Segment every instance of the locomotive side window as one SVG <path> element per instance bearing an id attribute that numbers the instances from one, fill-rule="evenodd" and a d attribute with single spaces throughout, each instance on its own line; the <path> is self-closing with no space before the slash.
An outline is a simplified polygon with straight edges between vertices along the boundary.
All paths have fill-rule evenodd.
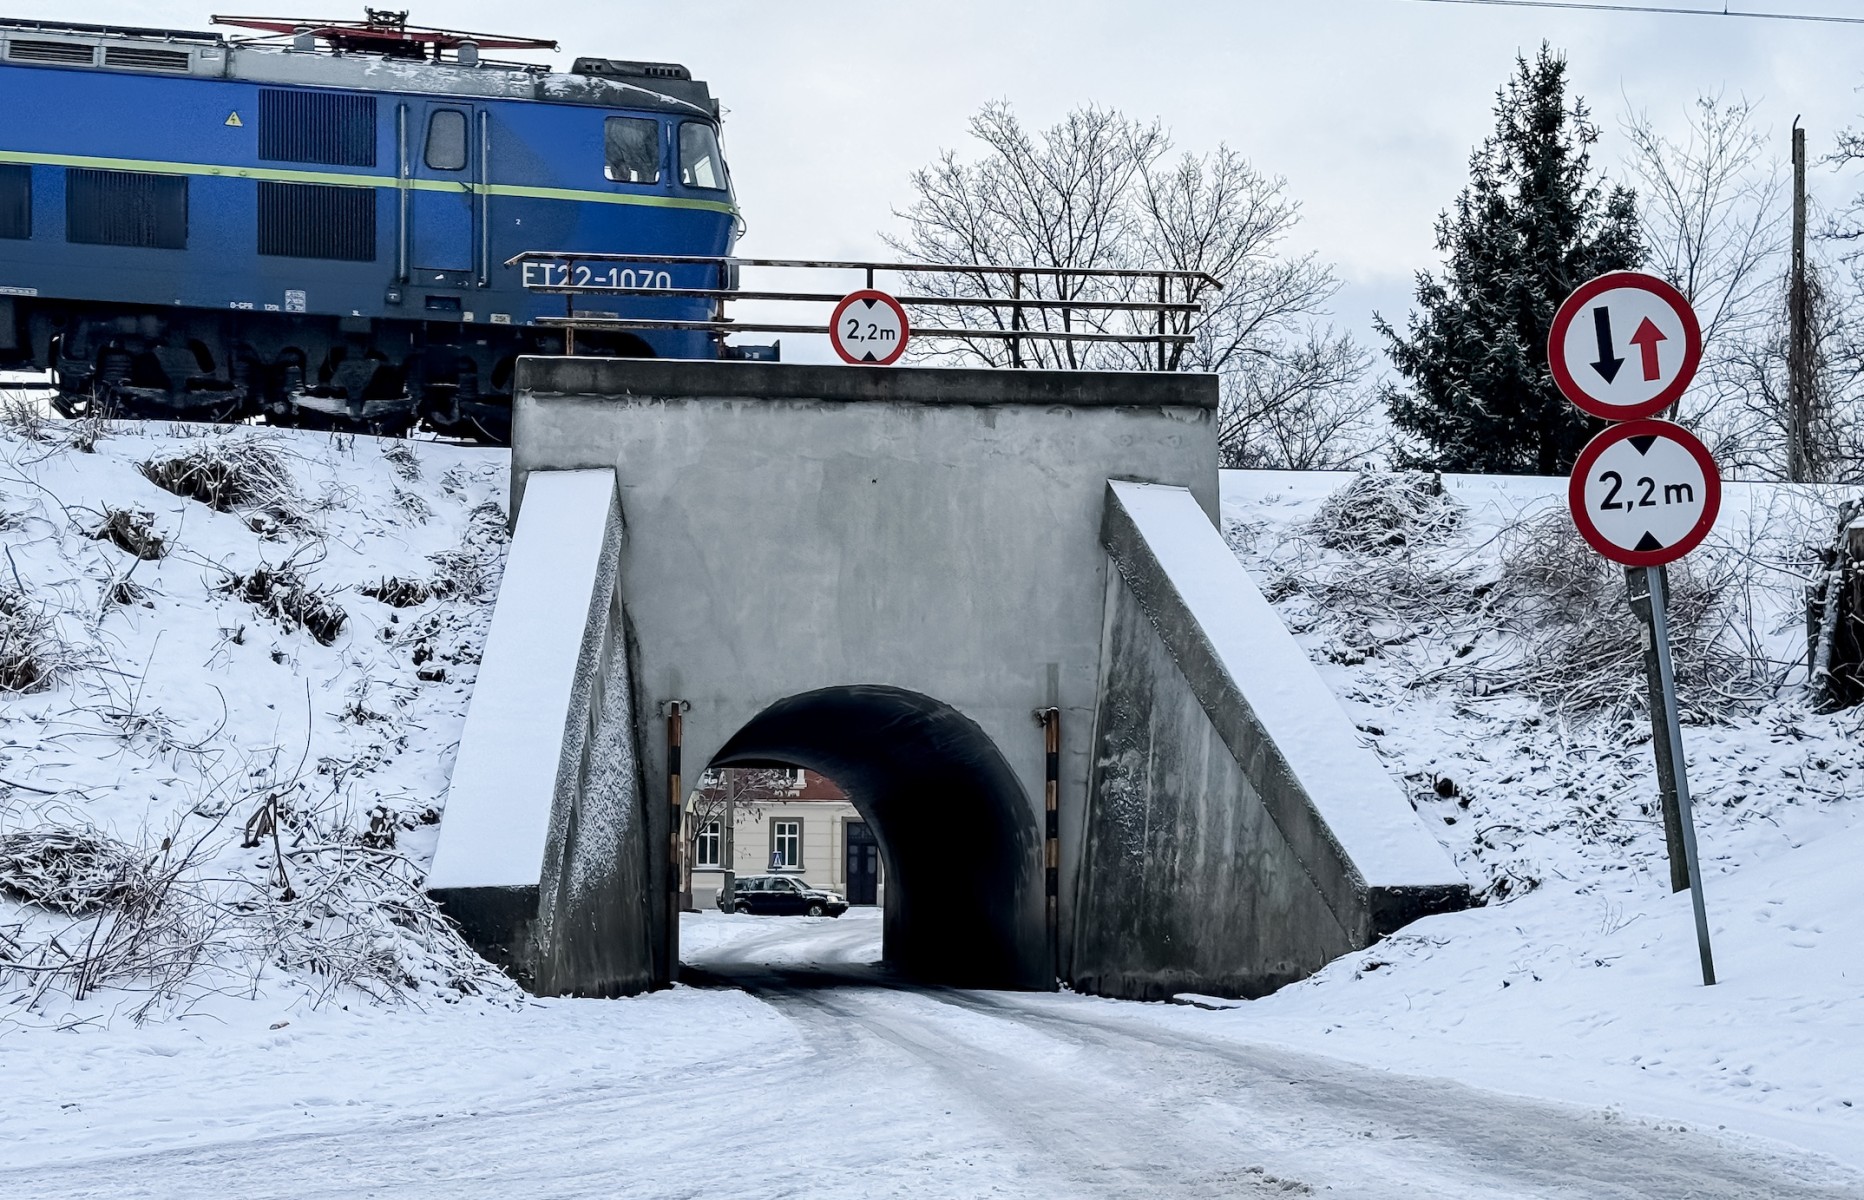
<path id="1" fill-rule="evenodd" d="M 680 126 L 679 142 L 680 182 L 687 187 L 717 190 L 725 190 L 728 186 L 716 134 L 711 125 L 688 121 Z"/>
<path id="2" fill-rule="evenodd" d="M 434 170 L 455 171 L 465 169 L 468 161 L 467 121 L 465 113 L 459 110 L 443 109 L 433 113 L 430 119 L 426 143 L 425 160 L 427 167 Z"/>
<path id="3" fill-rule="evenodd" d="M 25 239 L 31 237 L 31 168 L 26 165 L 0 165 L 0 239 Z"/>
<path id="4" fill-rule="evenodd" d="M 660 176 L 659 123 L 651 118 L 610 117 L 605 120 L 605 177 L 611 181 L 637 183 L 656 183 Z"/>

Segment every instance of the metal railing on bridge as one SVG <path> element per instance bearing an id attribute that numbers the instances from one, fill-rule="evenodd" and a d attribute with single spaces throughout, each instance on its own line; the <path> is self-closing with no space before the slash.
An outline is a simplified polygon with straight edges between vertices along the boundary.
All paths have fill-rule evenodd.
<path id="1" fill-rule="evenodd" d="M 696 330 L 722 337 L 738 333 L 829 334 L 827 323 L 732 319 L 725 306 L 740 303 L 835 306 L 847 292 L 749 289 L 739 286 L 742 270 L 861 272 L 870 290 L 890 275 L 919 288 L 890 291 L 912 316 L 912 338 L 941 345 L 945 351 L 966 349 L 995 366 L 1079 366 L 1093 346 L 1125 347 L 1128 361 L 1097 364 L 1166 371 L 1176 369 L 1195 336 L 1195 318 L 1204 311 L 1203 296 L 1224 286 L 1208 273 L 1184 270 L 1015 266 L 528 251 L 508 259 L 505 266 L 520 269 L 526 290 L 566 296 L 564 316 L 537 318 L 537 325 L 564 329 L 572 354 L 576 331 Z M 596 295 L 713 301 L 712 316 L 701 321 L 624 316 L 578 310 L 576 298 Z M 674 287 L 669 268 L 707 267 L 715 272 L 715 287 Z"/>

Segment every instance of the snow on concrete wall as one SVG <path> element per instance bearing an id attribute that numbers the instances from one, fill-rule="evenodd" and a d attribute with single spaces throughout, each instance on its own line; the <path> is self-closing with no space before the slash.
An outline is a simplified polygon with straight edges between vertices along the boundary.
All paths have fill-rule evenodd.
<path id="1" fill-rule="evenodd" d="M 524 497 L 454 775 L 429 887 L 478 948 L 540 994 L 621 995 L 645 990 L 655 979 L 648 933 L 647 873 L 628 643 L 619 587 L 622 529 L 614 472 L 604 469 L 536 473 Z"/>
<path id="2" fill-rule="evenodd" d="M 1335 697 L 1192 496 L 1182 488 L 1113 481 L 1112 499 L 1138 532 L 1163 574 L 1163 581 L 1196 622 L 1203 641 L 1334 838 L 1366 883 L 1376 886 L 1431 886 L 1464 882 L 1446 852 L 1422 825 L 1371 749 L 1363 744 Z"/>
<path id="3" fill-rule="evenodd" d="M 573 692 L 592 606 L 599 612 L 608 599 L 596 595 L 603 547 L 615 502 L 613 471 L 538 472 L 525 493 L 450 785 L 441 835 L 427 883 L 430 890 L 487 887 L 537 887 L 542 872 Z"/>
<path id="4" fill-rule="evenodd" d="M 1186 989 L 1258 994 L 1274 989 L 1424 913 L 1466 905 L 1469 890 L 1451 861 L 1418 819 L 1189 491 L 1178 487 L 1110 481 L 1102 539 L 1116 569 L 1110 574 L 1081 903 L 1071 975 L 1080 991 L 1149 997 Z"/>

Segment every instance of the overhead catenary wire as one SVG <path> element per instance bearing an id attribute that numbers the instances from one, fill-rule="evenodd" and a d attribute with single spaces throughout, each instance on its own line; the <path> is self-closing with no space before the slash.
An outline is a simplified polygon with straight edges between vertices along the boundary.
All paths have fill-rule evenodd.
<path id="1" fill-rule="evenodd" d="M 1410 2 L 1479 6 L 1645 14 L 1723 17 L 1852 25 L 1864 25 L 1864 17 L 1824 14 L 1782 13 L 1722 8 L 1707 8 L 1638 4 L 1591 3 L 1580 0 L 1410 0 Z"/>

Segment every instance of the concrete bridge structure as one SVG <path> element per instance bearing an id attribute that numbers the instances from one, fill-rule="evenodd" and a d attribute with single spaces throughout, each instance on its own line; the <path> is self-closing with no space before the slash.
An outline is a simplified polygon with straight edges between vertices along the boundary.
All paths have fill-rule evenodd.
<path id="1" fill-rule="evenodd" d="M 1258 995 L 1280 986 L 1420 915 L 1466 905 L 1468 890 L 1217 532 L 1216 381 L 1208 376 L 835 367 L 577 358 L 520 362 L 513 439 L 513 542 L 450 790 L 428 886 L 481 949 L 538 993 L 625 994 L 665 984 L 678 973 L 674 803 L 705 766 L 779 764 L 811 768 L 838 781 L 878 835 L 888 874 L 883 953 L 903 974 L 935 982 L 1156 998 L 1182 991 Z"/>

